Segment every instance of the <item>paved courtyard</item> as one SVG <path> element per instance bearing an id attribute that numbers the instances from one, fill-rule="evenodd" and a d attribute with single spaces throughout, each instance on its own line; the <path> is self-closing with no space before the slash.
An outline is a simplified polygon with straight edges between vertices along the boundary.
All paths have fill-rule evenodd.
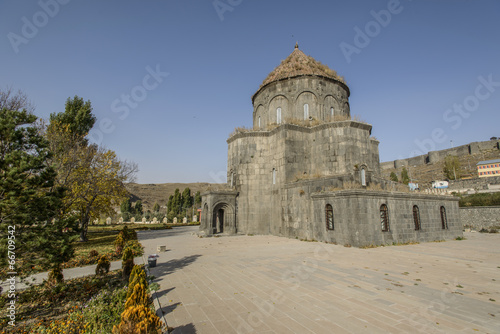
<path id="1" fill-rule="evenodd" d="M 177 328 L 175 333 L 400 333 L 406 332 L 437 333 L 500 333 L 500 234 L 465 233 L 467 240 L 362 249 L 269 236 L 239 236 L 212 238 L 198 238 L 195 234 L 197 227 L 181 227 L 170 230 L 140 232 L 139 237 L 147 254 L 156 253 L 157 246 L 165 245 L 168 252 L 161 253 L 156 267 L 151 269 L 151 274 L 157 277 L 161 307 L 169 326 Z"/>

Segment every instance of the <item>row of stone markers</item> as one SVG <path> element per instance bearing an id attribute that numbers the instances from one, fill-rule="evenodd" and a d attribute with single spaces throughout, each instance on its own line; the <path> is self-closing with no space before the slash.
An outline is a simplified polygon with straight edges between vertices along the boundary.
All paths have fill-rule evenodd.
<path id="1" fill-rule="evenodd" d="M 118 223 L 119 224 L 129 223 L 134 224 L 132 223 L 143 224 L 160 224 L 159 220 L 155 217 L 150 221 L 149 221 L 144 217 L 143 216 L 142 221 L 138 222 L 137 223 L 134 217 L 132 217 L 129 222 L 124 222 L 123 218 L 119 218 Z M 113 224 L 112 220 L 109 216 L 106 220 L 106 225 L 111 225 Z M 182 224 L 187 224 L 188 222 L 187 216 L 182 219 Z M 198 220 L 198 216 L 194 214 L 192 222 L 197 222 Z M 178 224 L 178 220 L 177 217 L 174 217 L 172 223 L 174 224 Z M 163 224 L 167 224 L 168 220 L 165 216 L 162 221 Z M 99 223 L 97 219 L 94 223 L 95 224 Z"/>

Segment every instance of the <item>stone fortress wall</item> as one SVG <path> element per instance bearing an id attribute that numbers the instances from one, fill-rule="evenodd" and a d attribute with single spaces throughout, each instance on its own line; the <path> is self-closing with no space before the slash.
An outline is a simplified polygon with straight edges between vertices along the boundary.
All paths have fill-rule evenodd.
<path id="1" fill-rule="evenodd" d="M 439 151 L 431 151 L 426 154 L 410 158 L 384 162 L 380 164 L 381 169 L 385 170 L 394 168 L 398 169 L 404 166 L 420 166 L 444 160 L 446 156 L 450 155 L 459 156 L 466 156 L 481 153 L 481 151 L 495 149 L 500 150 L 500 139 L 495 140 L 485 141 L 479 142 L 475 142 Z"/>

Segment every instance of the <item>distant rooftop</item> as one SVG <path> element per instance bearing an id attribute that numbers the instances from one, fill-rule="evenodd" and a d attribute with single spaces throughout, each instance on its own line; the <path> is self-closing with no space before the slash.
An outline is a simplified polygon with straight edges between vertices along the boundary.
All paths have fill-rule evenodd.
<path id="1" fill-rule="evenodd" d="M 280 65 L 273 70 L 261 84 L 260 88 L 272 82 L 303 75 L 317 75 L 340 81 L 345 84 L 344 78 L 340 76 L 333 70 L 327 66 L 316 60 L 313 57 L 305 55 L 299 48 L 297 43 L 294 50 L 286 59 L 282 61 Z"/>
<path id="2" fill-rule="evenodd" d="M 493 160 L 481 161 L 476 164 L 477 165 L 489 164 L 496 163 L 500 163 L 500 159 L 495 159 Z"/>

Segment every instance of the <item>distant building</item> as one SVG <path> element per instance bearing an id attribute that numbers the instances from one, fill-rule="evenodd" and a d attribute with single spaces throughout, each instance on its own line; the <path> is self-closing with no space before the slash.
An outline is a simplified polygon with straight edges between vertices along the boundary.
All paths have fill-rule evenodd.
<path id="1" fill-rule="evenodd" d="M 476 164 L 478 172 L 478 176 L 480 177 L 484 177 L 499 176 L 500 174 L 500 159 L 494 159 L 496 160 L 481 161 Z"/>
<path id="2" fill-rule="evenodd" d="M 432 188 L 440 189 L 444 189 L 448 188 L 449 184 L 447 181 L 433 181 L 432 184 Z"/>

